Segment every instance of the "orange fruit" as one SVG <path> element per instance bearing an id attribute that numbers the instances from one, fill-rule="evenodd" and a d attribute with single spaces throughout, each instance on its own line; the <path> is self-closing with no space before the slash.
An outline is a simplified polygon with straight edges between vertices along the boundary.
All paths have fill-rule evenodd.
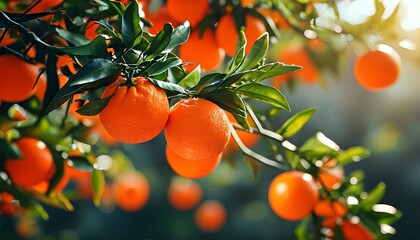
<path id="1" fill-rule="evenodd" d="M 63 56 L 58 56 L 57 64 L 57 68 L 60 69 L 66 66 L 67 66 L 71 73 L 74 74 L 77 72 L 72 58 L 68 56 L 62 55 Z M 60 81 L 60 88 L 65 84 L 62 84 Z M 66 78 L 67 80 L 67 77 Z"/>
<path id="2" fill-rule="evenodd" d="M 394 84 L 398 79 L 401 67 L 401 60 L 397 52 L 391 47 L 387 45 L 381 44 L 377 48 L 367 52 L 357 58 L 354 67 L 354 74 L 357 81 L 363 88 L 373 91 L 378 90 L 382 90 L 387 88 Z"/>
<path id="3" fill-rule="evenodd" d="M 200 205 L 195 212 L 194 218 L 197 225 L 202 231 L 207 232 L 213 232 L 217 231 L 222 228 L 226 221 L 227 215 L 225 207 L 219 202 L 214 200 L 208 200 Z"/>
<path id="4" fill-rule="evenodd" d="M 2 72 L 2 76 L 0 79 L 0 101 L 11 102 L 17 102 L 22 101 L 28 98 L 33 94 L 35 90 L 34 85 L 38 76 L 39 72 L 37 67 L 25 61 L 14 55 L 8 54 L 0 56 L 0 72 Z"/>
<path id="5" fill-rule="evenodd" d="M 15 142 L 23 157 L 19 159 L 7 159 L 5 163 L 5 168 L 8 174 L 11 179 L 15 184 L 25 188 L 29 188 L 43 181 L 48 181 L 54 172 L 53 157 L 50 151 L 45 144 L 45 143 L 33 138 L 25 137 Z"/>
<path id="6" fill-rule="evenodd" d="M 155 35 L 160 31 L 161 31 L 166 23 L 172 23 L 172 25 L 177 25 L 175 22 L 168 13 L 167 8 L 164 6 L 159 7 L 156 11 L 152 12 L 145 11 L 145 13 L 146 19 L 150 21 L 153 25 L 152 27 L 148 27 L 148 32 L 154 35 Z"/>
<path id="7" fill-rule="evenodd" d="M 375 239 L 369 231 L 364 226 L 359 223 L 353 223 L 349 221 L 344 221 L 341 226 L 342 228 L 343 236 L 344 236 L 346 240 L 371 240 Z"/>
<path id="8" fill-rule="evenodd" d="M 291 65 L 292 64 L 297 65 L 303 68 L 295 72 L 278 76 L 273 79 L 273 86 L 278 87 L 282 84 L 282 82 L 291 78 L 294 77 L 305 82 L 309 84 L 313 84 L 318 82 L 320 77 L 319 72 L 317 68 L 313 63 L 308 52 L 307 52 L 303 46 L 299 45 L 294 45 L 296 46 L 291 46 L 281 52 L 278 57 L 278 60 L 283 63 Z"/>
<path id="9" fill-rule="evenodd" d="M 181 23 L 189 20 L 191 28 L 193 28 L 205 17 L 209 10 L 209 4 L 208 0 L 166 0 L 166 7 L 170 16 L 176 21 Z"/>
<path id="10" fill-rule="evenodd" d="M 335 217 L 341 218 L 346 215 L 348 211 L 347 210 L 346 206 L 342 203 L 337 201 L 332 202 L 328 199 L 324 199 L 317 202 L 314 208 L 314 212 L 319 216 L 328 218 Z"/>
<path id="11" fill-rule="evenodd" d="M 334 160 L 329 160 L 323 165 L 319 173 L 319 180 L 321 183 L 321 185 L 330 191 L 340 186 L 345 174 L 342 166 L 337 165 L 337 162 Z"/>
<path id="12" fill-rule="evenodd" d="M 16 42 L 17 40 L 17 38 L 13 38 L 11 33 L 11 31 L 15 31 L 13 29 L 9 29 L 8 31 L 0 43 L 0 46 L 8 46 Z M 1 29 L 0 32 L 0 36 L 2 36 L 4 32 L 4 29 Z"/>
<path id="13" fill-rule="evenodd" d="M 100 25 L 98 23 L 94 22 L 89 22 L 86 26 L 85 36 L 89 39 L 92 40 L 98 36 L 97 32 L 96 32 Z"/>
<path id="14" fill-rule="evenodd" d="M 54 193 L 58 193 L 62 191 L 67 185 L 69 181 L 69 170 L 67 169 L 71 168 L 66 164 L 64 166 L 64 172 L 62 177 L 53 190 Z M 33 186 L 32 189 L 42 193 L 46 193 L 48 189 L 49 183 L 49 181 L 43 181 Z"/>
<path id="15" fill-rule="evenodd" d="M 131 212 L 139 210 L 145 206 L 148 200 L 150 195 L 149 184 L 146 178 L 139 172 L 128 172 L 122 174 L 116 178 L 114 182 L 112 188 L 112 195 L 115 202 L 120 208 L 126 211 Z"/>
<path id="16" fill-rule="evenodd" d="M 255 9 L 262 14 L 267 17 L 268 16 L 272 19 L 274 23 L 279 29 L 283 30 L 287 30 L 291 29 L 291 25 L 288 22 L 281 14 L 278 10 L 262 8 Z"/>
<path id="17" fill-rule="evenodd" d="M 269 187 L 268 198 L 270 206 L 275 213 L 280 217 L 291 221 L 303 219 L 309 214 L 310 214 L 318 200 L 319 196 L 319 192 L 317 186 L 312 177 L 312 176 L 306 173 L 298 171 L 291 171 L 282 173 L 275 178 L 274 178 Z"/>
<path id="18" fill-rule="evenodd" d="M 244 145 L 249 148 L 253 146 L 259 141 L 260 137 L 259 135 L 244 131 L 238 130 L 236 132 Z M 225 148 L 225 152 L 237 151 L 239 148 L 235 140 L 231 137 L 228 145 L 226 149 Z M 225 112 L 228 117 L 228 118 L 232 124 L 238 124 L 238 123 L 232 114 L 228 112 Z M 249 115 L 248 118 L 248 122 L 252 124 L 252 119 Z"/>
<path id="19" fill-rule="evenodd" d="M 43 12 L 55 7 L 59 5 L 64 1 L 62 0 L 42 0 L 33 8 L 28 12 L 30 13 L 34 13 Z"/>
<path id="20" fill-rule="evenodd" d="M 198 161 L 185 159 L 179 156 L 173 151 L 168 147 L 166 149 L 166 155 L 167 161 L 172 170 L 180 176 L 187 178 L 201 178 L 206 176 L 212 172 L 219 164 L 223 154 L 219 154 L 218 156 L 203 160 Z"/>
<path id="21" fill-rule="evenodd" d="M 234 20 L 233 16 L 229 13 L 221 18 L 218 23 L 215 34 L 217 42 L 225 51 L 228 56 L 234 56 L 236 50 L 236 46 L 239 36 Z M 258 19 L 250 15 L 247 15 L 245 21 L 245 33 L 247 41 L 245 52 L 248 53 L 254 43 L 266 30 L 264 23 Z"/>
<path id="22" fill-rule="evenodd" d="M 211 71 L 217 68 L 223 61 L 225 56 L 225 52 L 222 48 L 218 46 L 213 31 L 210 29 L 205 30 L 203 35 L 200 39 L 199 30 L 193 30 L 187 42 L 179 47 L 179 55 L 181 59 L 185 62 L 191 62 L 194 64 L 186 66 L 187 71 L 191 71 L 196 68 L 199 63 L 201 68 L 206 71 Z"/>
<path id="23" fill-rule="evenodd" d="M 179 178 L 175 178 L 171 183 L 168 189 L 168 199 L 170 204 L 175 208 L 179 210 L 184 211 L 189 210 L 196 206 L 202 197 L 202 192 L 201 188 L 199 184 L 189 179 Z"/>
<path id="24" fill-rule="evenodd" d="M 230 134 L 230 122 L 224 111 L 217 105 L 207 100 L 199 98 L 191 98 L 189 99 L 182 99 L 171 108 L 170 115 L 164 130 L 166 140 L 169 148 L 182 158 L 189 160 L 205 160 L 217 157 L 225 148 L 229 142 Z"/>
<path id="25" fill-rule="evenodd" d="M 116 92 L 105 108 L 99 114 L 100 120 L 108 133 L 118 141 L 129 143 L 140 143 L 148 141 L 158 135 L 165 126 L 169 115 L 169 103 L 166 94 L 163 89 L 159 88 L 143 77 L 138 77 L 133 79 L 136 85 L 132 86 L 125 85 L 126 79 L 120 76 L 116 81 L 106 88 L 101 98 L 105 98 Z"/>
<path id="26" fill-rule="evenodd" d="M 14 196 L 6 192 L 2 192 L 1 194 L 0 192 L 0 215 L 4 216 L 9 217 L 13 216 L 19 210 L 23 210 L 19 207 L 20 206 L 15 204 L 11 201 L 15 201 Z"/>
<path id="27" fill-rule="evenodd" d="M 41 76 L 37 83 L 35 89 L 34 95 L 37 97 L 40 102 L 43 102 L 45 93 L 47 89 L 47 82 L 45 78 Z"/>

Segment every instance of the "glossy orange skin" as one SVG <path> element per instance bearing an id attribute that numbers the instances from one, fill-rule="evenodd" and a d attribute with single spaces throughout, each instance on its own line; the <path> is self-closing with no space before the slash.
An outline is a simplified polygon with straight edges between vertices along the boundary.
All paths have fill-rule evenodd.
<path id="1" fill-rule="evenodd" d="M 215 70 L 223 62 L 225 55 L 224 51 L 217 43 L 213 31 L 210 29 L 205 30 L 203 35 L 200 39 L 199 30 L 197 29 L 192 32 L 187 42 L 179 47 L 179 55 L 181 59 L 185 62 L 192 62 L 192 65 L 186 65 L 185 67 L 187 71 L 191 71 L 197 67 L 200 64 L 202 70 L 209 71 Z"/>
<path id="2" fill-rule="evenodd" d="M 35 90 L 34 85 L 38 76 L 39 72 L 37 67 L 25 61 L 14 55 L 8 54 L 0 56 L 0 71 L 2 75 L 0 79 L 0 101 L 11 102 L 17 102 L 25 100 L 33 94 Z"/>
<path id="3" fill-rule="evenodd" d="M 371 240 L 375 239 L 373 235 L 363 226 L 360 223 L 358 224 L 351 223 L 350 221 L 344 221 L 342 224 L 342 231 L 344 236 L 346 240 Z"/>
<path id="4" fill-rule="evenodd" d="M 332 202 L 328 199 L 324 199 L 317 202 L 314 208 L 314 211 L 318 216 L 323 217 L 329 218 L 334 217 L 342 218 L 346 215 L 348 211 L 346 207 L 343 203 L 336 201 Z"/>
<path id="5" fill-rule="evenodd" d="M 36 139 L 28 137 L 25 137 L 15 142 L 22 154 L 22 158 L 18 159 L 7 159 L 5 163 L 5 168 L 8 174 L 11 179 L 15 184 L 25 188 L 29 188 L 41 182 L 49 180 L 54 172 L 53 157 L 50 151 L 44 143 Z"/>
<path id="6" fill-rule="evenodd" d="M 144 78 L 140 77 L 133 79 L 136 85 L 130 87 L 126 85 L 120 86 L 121 84 L 125 84 L 125 79 L 121 77 L 105 89 L 102 98 L 110 96 L 119 85 L 118 88 L 106 107 L 99 114 L 100 120 L 108 133 L 117 140 L 126 143 L 140 143 L 148 141 L 157 136 L 165 126 L 169 115 L 169 103 L 165 92 L 160 88 L 154 85 L 149 81 Z"/>
<path id="7" fill-rule="evenodd" d="M 174 172 L 180 176 L 187 178 L 202 178 L 208 175 L 217 168 L 222 158 L 222 154 L 219 154 L 218 156 L 203 160 L 197 161 L 184 159 L 178 155 L 168 147 L 166 149 L 166 155 L 167 161 L 169 165 Z"/>
<path id="8" fill-rule="evenodd" d="M 168 0 L 166 3 L 166 7 L 170 16 L 175 20 L 180 23 L 182 23 L 186 21 L 190 21 L 190 26 L 193 28 L 205 17 L 209 10 L 209 4 L 207 0 Z"/>
<path id="9" fill-rule="evenodd" d="M 302 219 L 310 214 L 318 200 L 319 196 L 318 188 L 311 175 L 298 171 L 288 171 L 280 174 L 272 180 L 269 189 L 268 196 L 269 204 L 275 214 L 284 219 L 294 221 Z"/>
<path id="10" fill-rule="evenodd" d="M 182 99 L 172 107 L 168 121 L 164 131 L 168 147 L 179 156 L 187 160 L 200 161 L 215 158 L 224 150 L 228 143 L 230 138 L 230 122 L 224 111 L 217 105 L 207 100 L 199 98 Z"/>
<path id="11" fill-rule="evenodd" d="M 385 89 L 393 85 L 398 79 L 400 73 L 401 65 L 401 60 L 398 54 L 394 49 L 387 45 L 379 45 L 378 48 L 367 52 L 357 58 L 354 67 L 354 75 L 357 81 L 361 86 L 367 90 L 376 91 Z"/>
<path id="12" fill-rule="evenodd" d="M 224 225 L 226 221 L 227 217 L 226 209 L 220 202 L 213 200 L 208 200 L 200 205 L 195 212 L 194 218 L 197 226 L 203 231 L 208 233 L 217 231 L 221 229 Z"/>
<path id="13" fill-rule="evenodd" d="M 215 34 L 218 45 L 223 48 L 228 56 L 234 56 L 236 49 L 236 45 L 239 38 L 239 34 L 236 28 L 233 16 L 228 13 L 221 18 L 218 23 Z M 245 52 L 248 53 L 254 43 L 262 34 L 266 32 L 265 24 L 258 19 L 252 16 L 248 15 L 246 17 L 245 30 L 245 34 L 247 41 Z"/>
<path id="14" fill-rule="evenodd" d="M 202 197 L 202 191 L 200 186 L 198 183 L 188 179 L 177 178 L 172 181 L 168 189 L 168 195 L 167 193 L 169 203 L 176 209 L 182 211 L 186 211 L 191 209 L 198 204 Z"/>
<path id="15" fill-rule="evenodd" d="M 143 208 L 146 204 L 150 196 L 150 189 L 149 184 L 146 178 L 141 173 L 137 172 L 128 172 L 130 173 L 125 173 L 117 177 L 112 187 L 112 195 L 115 202 L 119 207 L 125 211 L 130 212 L 137 211 Z"/>

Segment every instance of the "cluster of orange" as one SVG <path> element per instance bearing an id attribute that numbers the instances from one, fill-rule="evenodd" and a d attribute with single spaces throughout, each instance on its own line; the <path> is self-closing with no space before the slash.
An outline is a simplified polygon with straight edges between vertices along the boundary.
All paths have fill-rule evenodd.
<path id="1" fill-rule="evenodd" d="M 317 181 L 310 175 L 306 173 L 298 171 L 291 171 L 282 173 L 273 179 L 269 187 L 268 198 L 270 206 L 275 213 L 281 218 L 292 221 L 300 220 L 308 216 L 311 212 L 315 213 L 318 217 L 323 218 L 322 222 L 322 226 L 327 232 L 328 237 L 334 237 L 336 227 L 339 226 L 345 239 L 354 240 L 358 239 L 369 240 L 374 239 L 373 235 L 360 223 L 358 219 L 348 215 L 348 207 L 341 199 L 332 200 L 329 195 L 320 197 L 319 188 L 322 187 L 329 191 L 336 189 L 340 186 L 344 176 L 344 172 L 341 166 L 338 166 L 335 160 L 328 160 L 322 165 Z"/>
<path id="2" fill-rule="evenodd" d="M 175 178 L 171 183 L 168 189 L 168 199 L 170 204 L 176 209 L 182 211 L 186 211 L 190 210 L 196 206 L 200 201 L 202 197 L 202 192 L 201 188 L 199 184 L 189 179 L 179 178 Z M 199 205 L 196 209 L 194 217 L 196 224 L 202 231 L 209 232 L 214 232 L 222 228 L 226 221 L 227 216 L 226 211 L 223 205 L 219 202 L 215 200 L 207 200 Z"/>

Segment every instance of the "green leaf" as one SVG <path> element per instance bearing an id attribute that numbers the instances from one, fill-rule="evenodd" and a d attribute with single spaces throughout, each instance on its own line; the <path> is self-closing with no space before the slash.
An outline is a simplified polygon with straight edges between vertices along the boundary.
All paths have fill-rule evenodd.
<path id="1" fill-rule="evenodd" d="M 136 1 L 132 1 L 127 7 L 124 13 L 123 12 L 122 23 L 122 41 L 124 45 L 128 48 L 131 48 L 136 45 L 140 43 L 142 36 L 143 31 L 140 25 L 140 19 L 138 5 Z"/>
<path id="2" fill-rule="evenodd" d="M 402 215 L 401 211 L 398 211 L 395 207 L 385 204 L 376 204 L 372 206 L 372 211 L 367 213 L 369 214 L 371 218 L 375 219 L 377 223 L 384 224 L 392 224 L 396 221 L 400 219 Z"/>
<path id="3" fill-rule="evenodd" d="M 101 206 L 101 199 L 104 191 L 105 185 L 105 178 L 103 172 L 97 169 L 94 169 L 92 173 L 92 177 L 93 197 L 94 206 L 99 207 Z"/>
<path id="4" fill-rule="evenodd" d="M 311 109 L 304 110 L 296 114 L 285 122 L 277 132 L 285 137 L 290 137 L 294 135 L 299 132 L 304 125 L 308 122 L 316 110 L 315 108 L 309 108 Z"/>
<path id="5" fill-rule="evenodd" d="M 54 189 L 63 177 L 64 173 L 64 163 L 60 153 L 54 150 L 55 151 L 51 151 L 53 155 L 54 165 L 55 170 L 54 174 L 49 182 L 48 188 L 47 191 L 47 195 L 49 195 Z M 51 145 L 50 147 L 49 145 L 48 148 L 52 149 Z"/>
<path id="6" fill-rule="evenodd" d="M 295 229 L 295 235 L 297 240 L 310 240 L 311 238 L 309 234 L 310 230 L 309 229 L 311 221 L 311 216 L 308 216 L 299 223 L 299 224 Z"/>
<path id="7" fill-rule="evenodd" d="M 253 69 L 255 66 L 259 64 L 264 57 L 268 49 L 268 33 L 264 33 L 254 44 L 251 49 L 248 55 L 246 55 L 242 63 L 239 67 L 237 71 L 241 71 Z"/>
<path id="8" fill-rule="evenodd" d="M 249 75 L 253 75 L 264 74 L 262 73 L 258 73 L 258 71 L 256 70 L 248 70 L 250 71 L 245 71 L 232 74 L 233 75 L 228 75 L 224 80 L 221 85 L 221 87 L 225 87 L 230 86 L 234 84 L 242 82 L 244 80 L 249 78 Z"/>
<path id="9" fill-rule="evenodd" d="M 155 76 L 163 73 L 167 70 L 171 68 L 179 65 L 182 64 L 182 60 L 175 56 L 171 57 L 168 57 L 166 60 L 162 61 L 158 61 L 147 68 L 146 73 L 150 75 L 148 76 Z"/>
<path id="10" fill-rule="evenodd" d="M 185 76 L 178 84 L 185 89 L 190 89 L 194 87 L 199 83 L 200 79 L 201 71 L 201 67 L 198 65 L 195 69 Z"/>
<path id="11" fill-rule="evenodd" d="M 9 158 L 14 159 L 18 159 L 22 157 L 21 153 L 17 146 L 14 144 L 10 144 L 0 137 L 0 158 L 8 159 Z"/>
<path id="12" fill-rule="evenodd" d="M 149 78 L 150 81 L 161 88 L 166 90 L 171 91 L 182 93 L 186 93 L 185 89 L 181 87 L 181 86 L 175 83 L 172 83 L 159 80 L 151 78 Z"/>
<path id="13" fill-rule="evenodd" d="M 218 89 L 216 90 L 211 92 L 207 94 L 203 95 L 204 98 L 211 101 L 215 103 L 220 107 L 227 111 L 232 113 L 232 114 L 241 116 L 246 119 L 246 112 L 244 104 L 241 98 L 235 93 L 227 89 Z"/>
<path id="14" fill-rule="evenodd" d="M 386 188 L 385 184 L 382 182 L 381 182 L 368 194 L 367 198 L 361 200 L 358 206 L 366 211 L 370 211 L 374 205 L 379 203 L 382 199 L 384 196 Z"/>
<path id="15" fill-rule="evenodd" d="M 48 54 L 47 57 L 46 69 L 47 79 L 47 87 L 46 91 L 44 95 L 44 99 L 40 112 L 40 116 L 43 116 L 46 112 L 50 103 L 52 102 L 55 97 L 56 94 L 59 90 L 59 83 L 56 66 L 57 61 L 57 57 L 53 54 Z"/>
<path id="16" fill-rule="evenodd" d="M 72 163 L 72 167 L 78 170 L 85 171 L 87 171 L 92 172 L 94 169 L 91 163 L 86 157 L 82 156 L 74 156 L 70 155 L 69 158 L 70 159 Z"/>
<path id="17" fill-rule="evenodd" d="M 67 30 L 60 28 L 57 27 L 55 30 L 59 36 L 68 42 L 69 42 L 75 45 L 85 45 L 89 44 L 90 40 L 85 36 L 81 34 L 71 32 Z"/>
<path id="18" fill-rule="evenodd" d="M 228 75 L 229 75 L 235 72 L 241 64 L 244 58 L 245 54 L 245 47 L 247 42 L 246 39 L 245 34 L 243 30 L 242 29 L 239 33 L 239 36 L 238 41 L 236 47 L 236 51 L 234 56 L 230 61 L 228 64 Z"/>
<path id="19" fill-rule="evenodd" d="M 90 101 L 86 104 L 81 107 L 80 109 L 76 110 L 76 112 L 82 115 L 87 116 L 94 116 L 100 113 L 106 106 L 109 102 L 111 98 L 111 97 L 112 96 L 101 99 L 98 99 Z"/>
<path id="20" fill-rule="evenodd" d="M 370 150 L 366 148 L 360 147 L 351 147 L 338 155 L 336 159 L 337 161 L 340 165 L 344 165 L 348 164 L 352 162 L 357 162 L 361 160 L 370 156 Z"/>
<path id="21" fill-rule="evenodd" d="M 267 64 L 257 69 L 260 71 L 265 73 L 261 75 L 256 79 L 256 82 L 259 82 L 263 80 L 277 76 L 294 72 L 298 70 L 302 69 L 302 67 L 294 65 L 289 65 L 278 62 Z"/>
<path id="22" fill-rule="evenodd" d="M 98 36 L 90 42 L 88 44 L 79 46 L 71 47 L 50 47 L 52 48 L 62 52 L 70 55 L 85 56 L 92 56 L 102 58 L 108 58 L 107 45 L 104 37 L 100 36 Z"/>
<path id="23" fill-rule="evenodd" d="M 236 89 L 235 92 L 239 94 L 247 96 L 251 98 L 272 104 L 273 106 L 282 108 L 288 110 L 286 111 L 290 111 L 290 107 L 286 99 L 281 92 L 273 87 L 256 83 L 249 83 L 251 84 L 244 85 Z"/>
<path id="24" fill-rule="evenodd" d="M 166 23 L 163 28 L 155 37 L 151 42 L 149 47 L 144 54 L 145 54 L 146 58 L 146 60 L 149 60 L 166 50 L 171 40 L 172 33 L 173 29 L 172 25 L 170 23 Z"/>
<path id="25" fill-rule="evenodd" d="M 245 158 L 247 162 L 251 168 L 255 179 L 257 179 L 259 176 L 260 175 L 261 163 L 257 161 L 253 158 L 246 156 L 245 157 Z"/>
<path id="26" fill-rule="evenodd" d="M 167 47 L 165 48 L 170 49 L 171 49 L 182 44 L 186 42 L 189 37 L 190 33 L 190 25 L 188 21 L 181 24 L 174 30 L 170 39 L 170 41 Z"/>
<path id="27" fill-rule="evenodd" d="M 194 88 L 194 90 L 198 93 L 205 93 L 210 92 L 214 90 L 218 87 L 219 87 L 223 80 L 226 76 L 226 74 L 216 73 L 211 73 L 202 77 L 199 82 Z"/>
<path id="28" fill-rule="evenodd" d="M 299 150 L 304 156 L 309 157 L 316 159 L 320 159 L 324 157 L 333 157 L 337 156 L 339 148 L 336 144 L 329 139 L 325 137 L 325 135 L 319 132 L 315 135 L 315 136 L 308 139 L 299 149 Z"/>
<path id="29" fill-rule="evenodd" d="M 97 81 L 108 77 L 113 76 L 120 70 L 120 65 L 116 64 L 109 60 L 103 59 L 94 59 L 84 66 L 74 75 L 70 77 L 68 82 L 62 87 L 64 88 L 69 86 L 71 87 L 80 85 L 91 84 Z"/>

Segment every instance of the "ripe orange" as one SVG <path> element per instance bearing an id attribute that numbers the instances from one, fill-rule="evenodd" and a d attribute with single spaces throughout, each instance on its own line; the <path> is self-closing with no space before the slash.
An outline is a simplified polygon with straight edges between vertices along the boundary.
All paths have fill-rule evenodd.
<path id="1" fill-rule="evenodd" d="M 46 79 L 42 76 L 41 76 L 36 85 L 34 94 L 38 99 L 41 102 L 43 102 L 45 93 L 47 88 L 47 83 Z"/>
<path id="2" fill-rule="evenodd" d="M 8 31 L 0 43 L 0 46 L 8 46 L 16 42 L 17 38 L 15 38 L 11 37 L 11 33 L 9 32 L 13 31 L 13 29 L 9 29 Z M 4 29 L 1 29 L 0 32 L 0 36 L 2 36 L 4 31 Z"/>
<path id="3" fill-rule="evenodd" d="M 129 143 L 140 143 L 148 141 L 158 135 L 165 126 L 169 115 L 169 103 L 165 92 L 160 88 L 156 86 L 146 79 L 141 77 L 134 78 L 135 86 L 121 85 L 126 83 L 126 79 L 120 76 L 116 81 L 106 88 L 102 96 L 104 98 L 109 96 L 118 88 L 106 107 L 99 114 L 100 120 L 108 133 L 118 141 Z"/>
<path id="4" fill-rule="evenodd" d="M 336 201 L 332 202 L 328 199 L 324 199 L 317 202 L 314 208 L 314 212 L 319 216 L 328 218 L 335 217 L 341 218 L 347 214 L 347 209 L 343 203 Z"/>
<path id="5" fill-rule="evenodd" d="M 61 179 L 58 183 L 53 190 L 54 193 L 58 193 L 62 191 L 67 185 L 69 181 L 70 178 L 68 169 L 70 168 L 66 163 L 64 167 L 64 172 L 62 177 Z M 42 193 L 46 193 L 48 189 L 49 183 L 49 181 L 43 181 L 33 186 L 32 189 Z"/>
<path id="6" fill-rule="evenodd" d="M 294 45 L 296 46 L 291 46 L 281 52 L 278 57 L 279 61 L 286 64 L 292 64 L 297 65 L 303 67 L 301 70 L 288 74 L 278 76 L 273 79 L 273 86 L 279 88 L 283 81 L 287 80 L 294 76 L 298 79 L 303 81 L 309 84 L 313 84 L 318 82 L 320 78 L 319 72 L 317 68 L 313 63 L 308 52 L 304 48 L 303 46 L 299 45 Z"/>
<path id="7" fill-rule="evenodd" d="M 319 180 L 322 184 L 321 185 L 330 191 L 340 186 L 345 174 L 342 166 L 337 165 L 337 162 L 334 160 L 329 160 L 323 165 L 319 174 Z"/>
<path id="8" fill-rule="evenodd" d="M 382 90 L 387 88 L 394 84 L 397 80 L 400 72 L 401 64 L 401 60 L 397 52 L 391 47 L 387 45 L 381 44 L 377 48 L 367 52 L 357 58 L 354 67 L 354 74 L 356 79 L 361 86 L 366 89 L 373 91 L 378 90 Z"/>
<path id="9" fill-rule="evenodd" d="M 239 35 L 232 15 L 228 13 L 221 18 L 218 23 L 215 34 L 217 42 L 225 51 L 228 56 L 234 56 L 236 49 L 236 45 L 239 38 Z M 258 19 L 250 15 L 247 15 L 245 21 L 246 19 L 245 28 L 245 33 L 247 41 L 245 52 L 248 53 L 254 43 L 266 30 L 264 23 Z"/>
<path id="10" fill-rule="evenodd" d="M 45 144 L 45 143 L 33 138 L 25 137 L 15 142 L 20 151 L 23 157 L 19 159 L 7 159 L 5 163 L 5 168 L 8 174 L 11 179 L 15 184 L 25 188 L 29 188 L 43 181 L 47 181 L 51 178 L 53 171 L 54 173 L 53 157 L 50 151 Z"/>
<path id="11" fill-rule="evenodd" d="M 269 9 L 263 8 L 259 8 L 256 10 L 265 16 L 269 16 L 272 19 L 274 23 L 279 29 L 284 30 L 289 30 L 291 29 L 291 25 L 288 22 L 281 14 L 278 10 Z"/>
<path id="12" fill-rule="evenodd" d="M 152 27 L 148 27 L 148 32 L 154 35 L 155 35 L 160 31 L 164 28 L 163 27 L 166 23 L 170 23 L 173 25 L 177 25 L 175 22 L 168 13 L 166 6 L 162 6 L 154 12 L 149 12 L 145 9 L 145 15 L 147 20 L 149 20 L 153 25 Z"/>
<path id="13" fill-rule="evenodd" d="M 33 94 L 35 90 L 34 86 L 39 72 L 37 67 L 25 61 L 14 55 L 7 54 L 0 56 L 0 72 L 2 73 L 2 77 L 0 79 L 0 101 L 11 102 L 17 102 L 22 101 L 28 98 Z"/>
<path id="14" fill-rule="evenodd" d="M 359 223 L 358 224 L 350 222 L 351 221 L 344 221 L 342 224 L 342 231 L 344 236 L 346 240 L 371 240 L 375 239 L 369 231 L 363 226 Z"/>
<path id="15" fill-rule="evenodd" d="M 237 130 L 239 131 L 236 131 L 243 144 L 249 148 L 253 146 L 259 141 L 260 137 L 259 135 L 244 131 L 243 131 Z M 237 144 L 235 140 L 231 137 L 228 145 L 226 149 L 225 148 L 225 153 L 228 153 L 232 151 L 236 151 L 239 149 Z M 232 114 L 228 112 L 225 112 L 229 119 L 232 124 L 238 124 L 236 120 Z M 252 124 L 252 120 L 250 116 L 248 116 L 248 121 Z"/>
<path id="16" fill-rule="evenodd" d="M 112 192 L 113 198 L 116 204 L 122 209 L 129 212 L 135 211 L 139 210 L 145 206 L 149 198 L 150 194 L 149 184 L 146 178 L 139 172 L 129 172 L 118 176 L 113 184 L 112 188 Z"/>
<path id="17" fill-rule="evenodd" d="M 14 215 L 18 210 L 22 210 L 18 207 L 20 206 L 15 204 L 11 201 L 15 201 L 14 196 L 6 192 L 2 192 L 1 194 L 0 192 L 0 215 L 3 216 L 10 217 Z"/>
<path id="18" fill-rule="evenodd" d="M 168 147 L 166 149 L 166 155 L 167 161 L 172 170 L 180 176 L 187 178 L 201 178 L 206 176 L 212 172 L 219 164 L 223 154 L 219 154 L 218 156 L 203 160 L 198 161 L 185 159 L 179 156 L 173 151 Z"/>
<path id="19" fill-rule="evenodd" d="M 298 171 L 289 171 L 281 174 L 274 178 L 270 185 L 268 195 L 269 204 L 272 209 L 278 216 L 287 220 L 300 220 L 307 216 L 313 209 L 318 200 L 319 194 L 318 188 L 311 175 Z"/>
<path id="20" fill-rule="evenodd" d="M 202 192 L 201 188 L 199 184 L 189 179 L 179 178 L 175 178 L 171 183 L 168 189 L 168 199 L 170 204 L 175 208 L 182 211 L 190 210 L 191 209 L 198 204 L 202 197 Z"/>
<path id="21" fill-rule="evenodd" d="M 164 131 L 168 147 L 179 156 L 187 160 L 205 160 L 217 157 L 225 148 L 229 142 L 230 134 L 230 125 L 229 120 L 224 111 L 217 105 L 207 100 L 199 98 L 182 99 L 172 107 L 168 121 Z"/>
<path id="22" fill-rule="evenodd" d="M 225 208 L 220 202 L 213 200 L 208 200 L 200 205 L 196 210 L 195 215 L 195 221 L 197 225 L 202 231 L 207 232 L 213 232 L 217 231 L 222 228 L 226 221 L 227 215 Z"/>
<path id="23" fill-rule="evenodd" d="M 208 0 L 167 0 L 166 7 L 170 16 L 175 20 L 181 23 L 188 20 L 190 22 L 190 26 L 193 28 L 205 17 L 209 10 L 209 4 Z"/>
<path id="24" fill-rule="evenodd" d="M 30 13 L 34 13 L 43 12 L 55 7 L 59 5 L 64 1 L 62 0 L 42 0 L 33 8 L 28 12 Z"/>
<path id="25" fill-rule="evenodd" d="M 192 31 L 192 32 L 187 42 L 179 47 L 179 55 L 181 59 L 185 62 L 191 62 L 194 64 L 186 66 L 187 71 L 191 71 L 196 68 L 199 63 L 201 68 L 206 71 L 211 71 L 215 69 L 223 62 L 225 55 L 224 51 L 217 43 L 213 31 L 210 29 L 205 30 L 204 34 L 200 39 L 199 33 L 199 29 Z"/>
<path id="26" fill-rule="evenodd" d="M 98 23 L 94 22 L 89 22 L 86 26 L 85 36 L 89 39 L 92 40 L 98 36 L 97 32 L 96 32 L 100 25 Z"/>

